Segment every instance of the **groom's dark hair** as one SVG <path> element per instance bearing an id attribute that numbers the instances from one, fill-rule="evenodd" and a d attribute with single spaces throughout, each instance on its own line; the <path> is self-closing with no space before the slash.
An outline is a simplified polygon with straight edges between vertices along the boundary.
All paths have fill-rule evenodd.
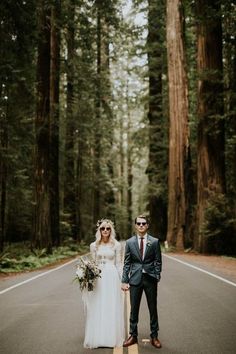
<path id="1" fill-rule="evenodd" d="M 135 225 L 137 223 L 137 219 L 140 218 L 145 219 L 148 225 L 149 225 L 149 220 L 148 216 L 141 214 L 142 215 L 138 215 L 135 219 Z"/>

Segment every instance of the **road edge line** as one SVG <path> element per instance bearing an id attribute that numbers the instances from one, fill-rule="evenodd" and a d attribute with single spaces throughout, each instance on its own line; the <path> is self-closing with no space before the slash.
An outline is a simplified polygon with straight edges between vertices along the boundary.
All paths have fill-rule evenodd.
<path id="1" fill-rule="evenodd" d="M 41 277 L 58 270 L 72 263 L 77 261 L 79 259 L 77 258 L 74 259 L 55 268 L 49 270 L 45 272 L 39 274 L 26 280 L 16 284 L 12 286 L 1 291 L 0 290 L 0 295 L 1 295 L 20 286 L 30 282 Z"/>
<path id="2" fill-rule="evenodd" d="M 178 262 L 194 269 L 200 271 L 209 275 L 222 281 L 235 287 L 236 287 L 236 283 L 235 283 L 224 278 L 215 274 L 198 267 L 186 262 L 179 260 L 179 259 L 172 256 L 167 255 L 163 253 L 163 256 L 174 260 Z"/>

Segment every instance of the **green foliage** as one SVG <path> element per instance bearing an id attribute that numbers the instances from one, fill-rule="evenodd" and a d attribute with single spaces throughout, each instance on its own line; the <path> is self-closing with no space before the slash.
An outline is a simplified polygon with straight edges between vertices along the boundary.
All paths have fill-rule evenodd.
<path id="1" fill-rule="evenodd" d="M 31 224 L 32 216 L 32 193 L 33 183 L 32 179 L 33 143 L 33 116 L 34 110 L 35 64 L 36 28 L 35 1 L 9 0 L 0 3 L 1 23 L 1 29 L 0 33 L 1 49 L 0 61 L 1 73 L 0 83 L 1 101 L 0 119 L 1 139 L 4 134 L 6 142 L 1 142 L 0 147 L 0 159 L 3 158 L 6 164 L 7 176 L 7 197 L 5 215 L 5 240 L 10 241 L 15 240 L 19 241 L 29 239 L 32 228 Z"/>
<path id="2" fill-rule="evenodd" d="M 69 220 L 70 215 L 68 214 L 63 214 L 59 217 L 61 218 L 60 227 L 60 232 L 62 239 L 66 239 L 65 240 L 69 237 L 69 238 L 73 236 L 72 229 L 71 221 L 70 223 Z"/>
<path id="3" fill-rule="evenodd" d="M 227 198 L 224 194 L 216 193 L 212 193 L 210 197 L 208 202 L 208 206 L 205 211 L 205 221 L 203 229 L 203 235 L 207 241 L 207 248 L 208 252 L 212 253 L 223 254 L 233 254 L 236 246 L 236 219 L 233 212 L 231 207 Z"/>
<path id="4" fill-rule="evenodd" d="M 77 251 L 78 245 L 71 243 L 70 237 L 81 232 L 81 238 L 89 242 L 94 234 L 94 192 L 96 185 L 101 184 L 100 211 L 115 219 L 118 235 L 124 239 L 131 233 L 126 229 L 130 221 L 129 216 L 145 209 L 148 201 L 148 195 L 161 197 L 154 212 L 155 217 L 159 222 L 160 216 L 156 210 L 166 208 L 167 201 L 168 151 L 168 82 L 166 62 L 165 23 L 165 1 L 134 0 L 130 2 L 118 0 L 90 1 L 66 0 L 62 2 L 61 42 L 60 143 L 60 217 L 61 239 L 67 242 L 49 257 L 44 249 L 30 252 L 28 246 L 13 253 L 14 245 L 1 256 L 1 268 L 6 269 L 33 269 Z M 36 8 L 41 3 L 36 1 L 8 0 L 0 3 L 1 20 L 0 29 L 1 53 L 0 57 L 1 79 L 0 133 L 6 135 L 6 144 L 0 143 L 0 159 L 6 163 L 7 179 L 4 237 L 6 242 L 30 240 L 32 236 L 34 203 L 34 160 L 33 155 L 35 139 L 34 122 L 36 94 L 36 63 L 38 38 L 37 29 L 38 13 Z M 225 116 L 226 142 L 225 146 L 227 198 L 221 195 L 210 197 L 203 233 L 212 252 L 220 252 L 226 248 L 235 247 L 233 236 L 235 232 L 235 184 L 235 143 L 236 139 L 235 124 L 236 107 L 235 72 L 235 6 L 231 0 L 225 0 L 222 5 L 224 81 L 225 85 L 224 99 L 225 105 Z M 184 0 L 184 31 L 189 87 L 189 104 L 190 142 L 194 176 L 196 185 L 197 165 L 197 124 L 196 21 L 195 7 L 196 2 Z M 99 94 L 97 88 L 98 83 L 97 62 L 97 9 L 98 5 L 108 27 L 103 31 L 109 44 L 107 75 L 102 81 Z M 157 125 L 152 128 L 154 139 L 152 149 L 153 159 L 148 164 L 149 127 L 147 113 L 148 102 L 161 99 L 162 111 Z M 148 89 L 148 56 L 152 52 L 152 74 L 156 79 L 160 74 L 162 78 L 162 94 L 150 96 Z M 152 15 L 153 24 L 160 39 L 151 38 L 147 46 L 148 22 L 148 9 L 158 11 L 161 15 Z M 66 95 L 69 83 L 72 87 L 70 130 L 68 124 Z M 96 133 L 100 138 L 99 174 L 95 173 Z M 72 59 L 68 55 L 68 27 L 74 35 L 74 45 Z M 63 199 L 66 187 L 72 191 L 67 205 Z M 127 190 L 132 190 L 132 205 L 127 205 Z M 99 120 L 97 113 L 98 93 L 102 102 Z M 64 162 L 68 156 L 72 157 L 71 172 Z M 122 15 L 122 6 L 130 8 L 130 15 Z M 66 135 L 73 139 L 74 144 L 67 144 Z M 191 208 L 195 206 L 195 197 L 191 195 Z M 68 82 L 70 69 L 72 73 L 72 81 Z M 209 17 L 214 19 L 214 12 L 209 12 Z M 128 173 L 132 176 L 132 181 L 128 183 Z M 76 220 L 71 216 L 76 210 Z M 165 229 L 162 234 L 165 239 Z"/>
<path id="5" fill-rule="evenodd" d="M 7 246 L 4 253 L 0 254 L 0 272 L 5 273 L 27 271 L 38 269 L 44 266 L 52 264 L 64 259 L 72 257 L 88 252 L 89 249 L 87 245 L 83 243 L 77 245 L 72 239 L 68 239 L 62 247 L 54 248 L 52 254 L 48 255 L 46 249 L 38 250 L 30 250 L 30 246 L 29 243 L 18 243 Z"/>
<path id="6" fill-rule="evenodd" d="M 235 47 L 236 41 L 235 37 L 236 29 L 236 8 L 234 3 L 229 0 L 225 0 L 222 5 L 223 17 L 223 32 L 224 54 L 224 75 L 225 97 L 225 129 L 226 147 L 225 151 L 226 161 L 226 181 L 228 194 L 235 209 L 236 203 L 236 162 L 235 164 L 236 156 L 236 64 L 236 52 Z"/>

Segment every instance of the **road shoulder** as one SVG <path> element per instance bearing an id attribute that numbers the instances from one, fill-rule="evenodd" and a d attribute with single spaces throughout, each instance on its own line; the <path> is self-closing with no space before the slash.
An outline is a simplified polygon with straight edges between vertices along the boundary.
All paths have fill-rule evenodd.
<path id="1" fill-rule="evenodd" d="M 170 252 L 166 255 L 172 256 L 196 266 L 197 266 L 205 270 L 213 273 L 226 279 L 236 283 L 236 258 L 223 256 L 209 255 L 203 255 L 195 253 L 175 252 Z"/>

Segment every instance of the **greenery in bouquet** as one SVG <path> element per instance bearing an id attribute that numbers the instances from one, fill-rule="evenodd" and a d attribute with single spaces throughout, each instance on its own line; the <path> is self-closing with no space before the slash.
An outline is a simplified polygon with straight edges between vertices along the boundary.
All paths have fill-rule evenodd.
<path id="1" fill-rule="evenodd" d="M 85 260 L 81 258 L 78 263 L 77 265 L 76 276 L 75 280 L 79 282 L 80 288 L 82 290 L 87 289 L 85 290 L 92 291 L 94 288 L 95 282 L 97 278 L 101 277 L 100 273 L 102 273 L 100 269 L 95 262 L 96 261 L 89 260 Z"/>

